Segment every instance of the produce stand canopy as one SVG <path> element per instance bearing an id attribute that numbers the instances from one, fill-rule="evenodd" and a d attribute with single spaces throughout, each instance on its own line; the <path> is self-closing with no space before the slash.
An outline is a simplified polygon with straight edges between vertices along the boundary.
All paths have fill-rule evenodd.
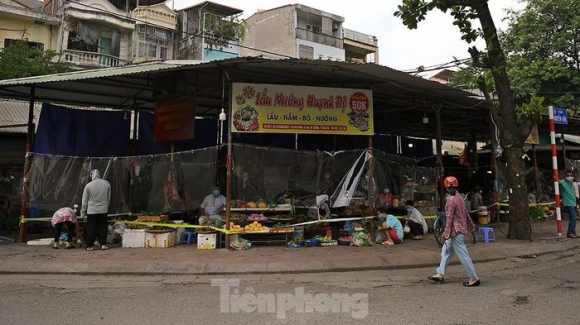
<path id="1" fill-rule="evenodd" d="M 191 95 L 196 95 L 196 116 L 217 118 L 223 107 L 228 105 L 231 82 L 262 83 L 299 86 L 368 89 L 373 91 L 375 133 L 430 138 L 435 138 L 435 109 L 441 108 L 442 139 L 464 141 L 467 134 L 475 134 L 477 140 L 489 139 L 489 113 L 484 102 L 470 93 L 379 65 L 319 60 L 293 59 L 274 60 L 258 57 L 240 57 L 239 58 L 211 61 L 162 61 L 137 64 L 120 67 L 89 70 L 0 81 L 0 97 L 28 100 L 34 91 L 35 100 L 70 105 L 105 107 L 119 110 L 138 109 L 142 111 L 153 111 L 156 102 Z M 429 124 L 422 124 L 424 114 L 429 118 Z"/>

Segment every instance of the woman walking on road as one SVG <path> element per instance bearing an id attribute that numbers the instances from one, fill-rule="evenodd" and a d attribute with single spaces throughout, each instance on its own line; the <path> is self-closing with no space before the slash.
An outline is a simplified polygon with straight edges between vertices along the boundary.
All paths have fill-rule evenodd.
<path id="1" fill-rule="evenodd" d="M 436 274 L 428 277 L 431 283 L 445 283 L 444 276 L 446 268 L 455 252 L 469 277 L 468 281 L 463 282 L 463 286 L 470 287 L 480 286 L 481 282 L 478 278 L 471 258 L 464 242 L 464 236 L 470 232 L 475 231 L 475 226 L 466 209 L 461 195 L 457 192 L 458 182 L 455 177 L 450 176 L 444 179 L 444 184 L 448 194 L 445 207 L 446 221 L 445 229 L 443 235 L 446 240 L 442 248 L 441 255 L 441 261 Z"/>

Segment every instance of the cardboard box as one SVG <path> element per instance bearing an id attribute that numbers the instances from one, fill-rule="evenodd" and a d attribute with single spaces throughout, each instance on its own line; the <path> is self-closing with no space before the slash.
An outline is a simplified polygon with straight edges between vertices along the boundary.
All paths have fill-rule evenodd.
<path id="1" fill-rule="evenodd" d="M 210 233 L 206 234 L 198 233 L 197 244 L 197 248 L 200 249 L 216 249 L 217 245 L 217 233 Z"/>
<path id="2" fill-rule="evenodd" d="M 166 248 L 171 247 L 176 245 L 177 241 L 176 230 L 169 231 L 171 232 L 156 233 L 146 232 L 145 239 L 145 246 L 151 248 Z"/>
<path id="3" fill-rule="evenodd" d="M 125 229 L 122 236 L 122 247 L 127 248 L 145 248 L 146 234 L 145 229 Z"/>

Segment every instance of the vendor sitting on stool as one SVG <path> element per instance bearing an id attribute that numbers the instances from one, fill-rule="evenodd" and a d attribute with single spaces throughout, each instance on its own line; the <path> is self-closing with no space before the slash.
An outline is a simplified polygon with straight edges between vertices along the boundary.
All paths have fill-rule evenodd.
<path id="1" fill-rule="evenodd" d="M 75 216 L 76 210 L 68 207 L 64 207 L 59 209 L 53 214 L 51 222 L 54 229 L 54 238 L 53 249 L 59 249 L 59 242 L 63 227 L 65 224 L 67 227 L 67 243 L 64 249 L 70 249 L 75 248 L 72 244 L 74 233 L 76 226 L 77 220 Z"/>
<path id="2" fill-rule="evenodd" d="M 202 225 L 211 220 L 215 220 L 219 222 L 216 226 L 222 227 L 223 221 L 221 214 L 226 203 L 226 198 L 220 194 L 220 189 L 216 185 L 213 189 L 213 193 L 205 197 L 201 205 L 201 215 L 199 219 L 199 224 Z"/>

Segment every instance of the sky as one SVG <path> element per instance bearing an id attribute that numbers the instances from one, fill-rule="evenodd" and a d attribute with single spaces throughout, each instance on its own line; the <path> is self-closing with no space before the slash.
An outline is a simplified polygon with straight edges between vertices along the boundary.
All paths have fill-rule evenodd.
<path id="1" fill-rule="evenodd" d="M 393 15 L 402 0 L 361 0 L 355 1 L 335 0 L 211 0 L 213 2 L 240 9 L 244 11 L 242 19 L 250 16 L 259 10 L 266 10 L 293 3 L 298 3 L 344 17 L 343 27 L 377 37 L 379 46 L 379 64 L 384 65 L 397 70 L 409 72 L 421 66 L 426 68 L 435 67 L 452 61 L 454 57 L 458 59 L 465 59 L 469 57 L 467 49 L 474 44 L 468 44 L 460 39 L 461 36 L 457 27 L 452 25 L 452 18 L 449 13 L 445 14 L 437 10 L 430 12 L 424 21 L 420 22 L 417 29 L 410 30 L 402 24 L 401 20 Z M 505 30 L 506 24 L 501 21 L 505 16 L 505 8 L 521 9 L 525 6 L 518 0 L 489 0 L 489 6 L 497 28 Z M 198 4 L 202 0 L 175 0 L 174 10 L 180 9 Z M 475 44 L 482 50 L 485 44 L 481 41 Z M 166 4 L 171 7 L 170 1 Z"/>

